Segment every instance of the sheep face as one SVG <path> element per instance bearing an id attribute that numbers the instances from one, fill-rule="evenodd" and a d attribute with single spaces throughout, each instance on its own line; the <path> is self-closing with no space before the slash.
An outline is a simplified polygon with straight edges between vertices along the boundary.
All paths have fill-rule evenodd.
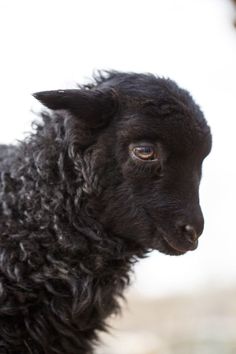
<path id="1" fill-rule="evenodd" d="M 199 202 L 199 187 L 203 159 L 207 156 L 211 148 L 211 134 L 202 113 L 187 91 L 180 89 L 173 81 L 157 78 L 151 75 L 112 73 L 109 78 L 98 80 L 97 84 L 89 90 L 54 91 L 36 94 L 37 98 L 49 108 L 66 110 L 70 112 L 70 119 L 78 119 L 79 125 L 76 133 L 81 140 L 84 157 L 89 156 L 86 160 L 90 167 L 91 174 L 95 176 L 99 186 L 90 197 L 96 207 L 96 217 L 108 233 L 125 239 L 128 243 L 148 249 L 155 249 L 170 255 L 179 255 L 196 248 L 198 243 L 198 237 L 202 234 L 204 221 Z M 91 142 L 82 143 L 82 136 L 91 137 Z"/>
<path id="2" fill-rule="evenodd" d="M 201 177 L 201 168 L 204 157 L 209 153 L 210 139 L 209 135 L 199 133 L 197 127 L 191 127 L 192 121 L 189 125 L 180 114 L 174 114 L 161 119 L 152 106 L 153 114 L 142 112 L 131 112 L 118 123 L 119 128 L 114 129 L 113 140 L 109 146 L 109 136 L 106 137 L 107 145 L 102 154 L 107 157 L 108 165 L 100 177 L 103 182 L 103 193 L 102 198 L 103 202 L 102 217 L 103 224 L 115 233 L 137 242 L 141 242 L 143 246 L 158 250 L 168 254 L 178 255 L 190 250 L 194 250 L 197 246 L 199 237 L 203 230 L 204 222 L 202 212 L 199 203 L 199 185 Z M 111 149 L 114 153 L 109 157 Z M 101 144 L 98 150 L 102 151 Z"/>

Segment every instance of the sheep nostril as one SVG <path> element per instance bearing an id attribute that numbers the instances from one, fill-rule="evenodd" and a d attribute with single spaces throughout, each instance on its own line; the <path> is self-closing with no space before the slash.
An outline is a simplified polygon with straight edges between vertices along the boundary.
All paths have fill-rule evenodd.
<path id="1" fill-rule="evenodd" d="M 189 241 L 192 243 L 195 243 L 198 239 L 198 235 L 194 227 L 188 224 L 184 226 L 184 231 L 183 229 L 184 234 L 188 240 Z"/>

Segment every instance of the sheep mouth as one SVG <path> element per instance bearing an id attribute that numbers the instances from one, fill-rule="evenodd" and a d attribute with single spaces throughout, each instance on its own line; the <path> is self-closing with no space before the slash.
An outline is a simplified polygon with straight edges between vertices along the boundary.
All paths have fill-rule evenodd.
<path id="1" fill-rule="evenodd" d="M 182 255 L 189 251 L 192 251 L 196 249 L 198 245 L 198 241 L 197 241 L 193 244 L 187 241 L 182 245 L 175 245 L 177 244 L 169 240 L 169 238 L 164 231 L 159 229 L 159 234 L 161 238 L 161 247 L 160 251 L 163 253 L 170 255 Z"/>
<path id="2" fill-rule="evenodd" d="M 181 255 L 185 254 L 188 250 L 186 250 L 180 249 L 175 246 L 168 241 L 167 240 L 166 238 L 162 237 L 162 241 L 163 249 L 159 251 L 161 251 L 163 253 L 170 255 Z"/>
<path id="3" fill-rule="evenodd" d="M 156 221 L 153 217 L 149 211 L 144 208 L 144 210 L 149 217 L 152 221 L 154 225 L 154 239 L 152 239 L 152 244 L 151 249 L 160 251 L 162 253 L 169 255 L 182 255 L 189 251 L 192 251 L 196 249 L 198 245 L 198 241 L 194 242 L 194 244 L 190 242 L 186 239 L 183 243 L 182 245 L 176 245 L 176 242 L 170 240 L 170 234 L 168 233 L 158 225 L 158 226 L 155 225 Z M 172 235 L 172 239 L 174 240 L 174 238 Z"/>
<path id="4" fill-rule="evenodd" d="M 178 256 L 178 254 L 181 255 L 186 253 L 186 252 L 195 250 L 198 246 L 198 241 L 197 241 L 193 244 L 185 244 L 187 245 L 178 246 L 169 241 L 164 235 L 162 238 L 165 244 L 168 248 L 173 250 Z"/>

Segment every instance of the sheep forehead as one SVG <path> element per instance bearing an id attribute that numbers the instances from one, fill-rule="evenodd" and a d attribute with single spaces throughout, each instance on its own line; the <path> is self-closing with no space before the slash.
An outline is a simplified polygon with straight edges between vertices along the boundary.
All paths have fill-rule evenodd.
<path id="1" fill-rule="evenodd" d="M 119 73 L 110 73 L 109 77 L 102 80 L 99 84 L 100 87 L 109 87 L 114 89 L 121 104 L 121 115 L 118 119 L 119 121 L 117 134 L 121 137 L 130 141 L 147 139 L 156 140 L 161 140 L 164 144 L 169 145 L 172 149 L 185 151 L 187 153 L 191 150 L 203 150 L 202 155 L 205 156 L 209 153 L 211 146 L 211 139 L 210 130 L 200 109 L 186 90 L 179 88 L 175 82 L 169 79 L 159 78 L 149 74 Z"/>
<path id="2" fill-rule="evenodd" d="M 137 141 L 146 141 L 160 142 L 169 150 L 182 154 L 187 154 L 195 152 L 204 158 L 209 152 L 211 148 L 211 139 L 210 130 L 205 121 L 206 120 L 199 120 L 195 117 L 190 115 L 188 116 L 180 115 L 176 116 L 175 114 L 166 116 L 145 114 L 141 112 L 126 112 L 119 123 L 119 128 L 117 134 L 121 140 L 128 142 Z"/>

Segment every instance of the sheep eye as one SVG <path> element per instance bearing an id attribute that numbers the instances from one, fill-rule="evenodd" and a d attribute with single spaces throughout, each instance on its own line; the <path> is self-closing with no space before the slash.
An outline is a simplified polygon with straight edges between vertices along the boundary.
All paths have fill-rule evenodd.
<path id="1" fill-rule="evenodd" d="M 151 145 L 142 145 L 138 146 L 134 146 L 132 149 L 132 154 L 137 158 L 143 160 L 157 160 L 158 158 L 157 152 L 155 151 L 155 147 Z"/>

